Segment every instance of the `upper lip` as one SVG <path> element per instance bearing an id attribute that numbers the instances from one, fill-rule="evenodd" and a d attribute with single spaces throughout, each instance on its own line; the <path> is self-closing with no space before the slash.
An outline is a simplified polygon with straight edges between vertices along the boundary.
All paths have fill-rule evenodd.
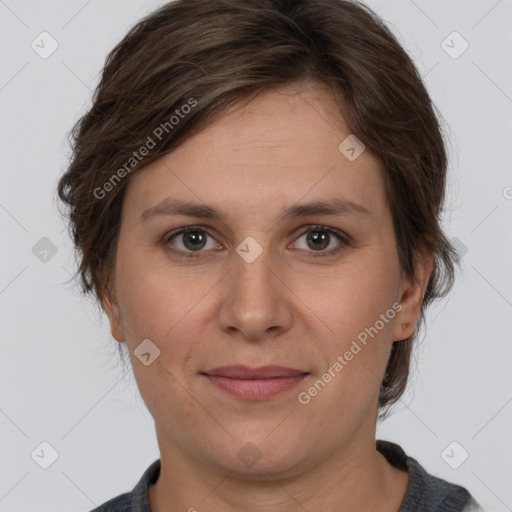
<path id="1" fill-rule="evenodd" d="M 203 372 L 204 374 L 212 376 L 220 376 L 238 379 L 265 379 L 283 377 L 294 377 L 303 375 L 309 373 L 300 370 L 281 366 L 265 366 L 254 368 L 242 365 L 238 365 L 234 366 L 225 366 L 216 368 Z"/>

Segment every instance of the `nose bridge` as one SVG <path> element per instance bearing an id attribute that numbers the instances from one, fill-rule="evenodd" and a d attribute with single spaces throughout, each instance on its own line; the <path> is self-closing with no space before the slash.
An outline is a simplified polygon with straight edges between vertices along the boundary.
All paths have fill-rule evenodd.
<path id="1" fill-rule="evenodd" d="M 250 236 L 244 239 L 237 247 L 233 259 L 234 269 L 232 279 L 231 293 L 235 294 L 238 304 L 248 300 L 253 301 L 259 301 L 263 304 L 269 304 L 273 300 L 275 292 L 275 283 L 273 282 L 276 278 L 271 269 L 275 264 L 272 260 L 271 250 L 266 242 L 262 241 L 262 236 L 259 243 L 254 237 Z M 252 307 L 256 306 L 255 302 Z"/>
<path id="2" fill-rule="evenodd" d="M 276 275 L 277 262 L 272 258 L 272 252 L 268 247 L 264 247 L 263 237 L 260 237 L 261 244 L 253 237 L 246 237 L 237 247 L 232 256 L 232 270 L 229 274 L 219 316 L 223 329 L 227 330 L 234 329 L 241 331 L 247 338 L 256 339 L 264 335 L 267 330 L 288 327 L 290 319 L 283 285 Z"/>

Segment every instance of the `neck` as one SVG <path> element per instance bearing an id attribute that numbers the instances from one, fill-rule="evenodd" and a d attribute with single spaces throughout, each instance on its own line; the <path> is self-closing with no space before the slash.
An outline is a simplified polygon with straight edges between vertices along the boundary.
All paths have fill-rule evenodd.
<path id="1" fill-rule="evenodd" d="M 375 432 L 372 442 L 356 440 L 343 447 L 343 453 L 334 453 L 319 464 L 306 470 L 288 471 L 286 475 L 265 472 L 254 475 L 241 475 L 215 468 L 190 456 L 176 445 L 163 445 L 160 441 L 162 436 L 157 426 L 157 433 L 161 450 L 161 471 L 157 483 L 150 487 L 149 498 L 152 512 L 198 511 L 221 512 L 241 511 L 250 512 L 294 512 L 298 510 L 321 510 L 341 512 L 361 512 L 369 510 L 378 510 L 384 512 L 396 512 L 403 500 L 408 486 L 408 473 L 393 467 L 375 447 Z"/>

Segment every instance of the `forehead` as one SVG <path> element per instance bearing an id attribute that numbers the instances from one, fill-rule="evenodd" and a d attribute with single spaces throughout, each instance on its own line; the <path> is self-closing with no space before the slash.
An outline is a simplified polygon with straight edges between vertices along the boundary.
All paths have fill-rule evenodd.
<path id="1" fill-rule="evenodd" d="M 216 203 L 220 209 L 228 205 L 246 209 L 252 207 L 261 209 L 264 204 L 278 201 L 280 206 L 299 202 L 301 198 L 311 201 L 340 194 L 345 199 L 375 207 L 383 200 L 383 187 L 380 162 L 366 149 L 356 160 L 350 161 L 339 149 L 340 144 L 350 135 L 350 131 L 330 90 L 321 86 L 288 87 L 264 92 L 249 102 L 241 102 L 206 128 L 188 139 L 171 153 L 162 157 L 131 177 L 125 200 L 136 202 L 140 211 L 170 196 L 212 204 Z"/>
<path id="2" fill-rule="evenodd" d="M 223 150 L 235 158 L 253 157 L 250 161 L 255 164 L 272 162 L 275 166 L 281 163 L 298 164 L 306 157 L 306 162 L 315 163 L 319 156 L 325 159 L 329 153 L 335 162 L 338 157 L 339 136 L 351 133 L 330 89 L 321 84 L 306 84 L 302 85 L 288 85 L 277 89 L 264 91 L 249 102 L 243 101 L 238 103 L 201 133 L 194 142 L 189 139 L 189 146 L 200 144 L 208 156 L 214 158 Z M 186 143 L 181 150 L 186 151 Z"/>

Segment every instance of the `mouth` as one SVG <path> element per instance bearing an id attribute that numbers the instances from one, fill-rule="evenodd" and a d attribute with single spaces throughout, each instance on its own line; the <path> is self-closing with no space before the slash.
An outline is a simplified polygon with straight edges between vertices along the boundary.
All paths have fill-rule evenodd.
<path id="1" fill-rule="evenodd" d="M 250 400 L 262 400 L 290 390 L 304 380 L 310 373 L 296 369 L 279 366 L 267 366 L 256 368 L 238 365 L 221 367 L 206 371 L 200 373 L 219 389 L 241 399 Z"/>

